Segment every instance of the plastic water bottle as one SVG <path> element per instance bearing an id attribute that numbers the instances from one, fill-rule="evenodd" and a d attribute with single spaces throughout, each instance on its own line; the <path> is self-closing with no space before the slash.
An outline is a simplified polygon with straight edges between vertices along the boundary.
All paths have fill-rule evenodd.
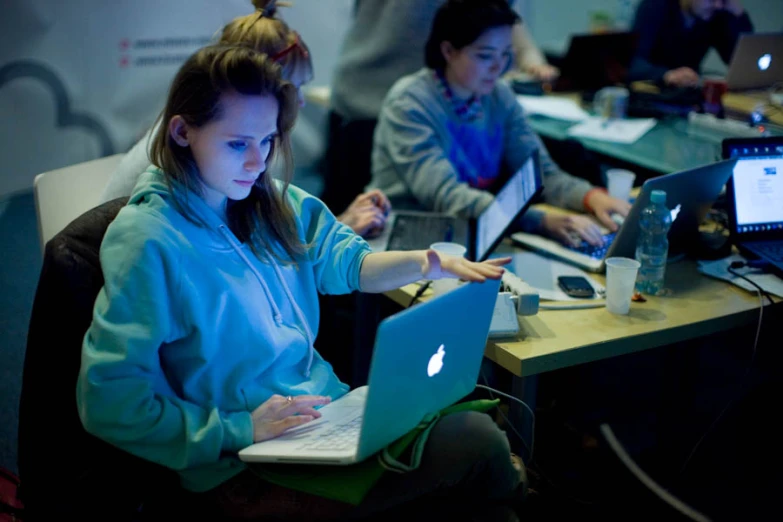
<path id="1" fill-rule="evenodd" d="M 668 240 L 667 235 L 672 223 L 671 211 L 666 207 L 666 192 L 661 190 L 653 190 L 650 196 L 650 204 L 641 211 L 639 222 L 639 232 L 635 257 L 641 264 L 637 275 L 636 290 L 651 295 L 657 295 L 663 288 L 668 250 Z"/>

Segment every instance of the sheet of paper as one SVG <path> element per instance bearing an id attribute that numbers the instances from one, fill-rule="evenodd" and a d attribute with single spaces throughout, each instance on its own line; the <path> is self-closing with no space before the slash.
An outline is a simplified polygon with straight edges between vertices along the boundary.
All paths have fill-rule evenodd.
<path id="1" fill-rule="evenodd" d="M 586 278 L 596 291 L 594 299 L 603 299 L 604 287 L 597 282 L 588 274 L 577 267 L 549 258 L 540 255 L 534 252 L 515 252 L 512 256 L 512 262 L 508 267 L 510 271 L 518 276 L 529 285 L 538 290 L 541 300 L 562 301 L 585 301 L 589 299 L 570 297 L 563 292 L 558 285 L 557 280 L 558 276 L 582 276 Z"/>
<path id="2" fill-rule="evenodd" d="M 598 140 L 626 144 L 630 144 L 635 142 L 656 125 L 657 121 L 653 118 L 643 119 L 633 119 L 611 120 L 592 116 L 587 119 L 571 127 L 568 131 L 569 136 L 588 138 Z"/>
<path id="3" fill-rule="evenodd" d="M 699 261 L 698 268 L 701 273 L 719 279 L 727 281 L 752 293 L 756 293 L 756 289 L 748 282 L 728 272 L 728 268 L 731 263 L 735 261 L 746 261 L 741 255 L 734 255 L 723 259 L 712 261 Z M 779 297 L 783 298 L 783 280 L 774 274 L 760 272 L 756 269 L 742 268 L 734 271 L 748 278 L 769 293 Z"/>
<path id="4" fill-rule="evenodd" d="M 520 95 L 516 98 L 527 114 L 538 114 L 555 119 L 577 122 L 582 121 L 588 118 L 589 114 L 576 103 L 572 100 L 565 98 L 553 96 L 532 96 Z"/>

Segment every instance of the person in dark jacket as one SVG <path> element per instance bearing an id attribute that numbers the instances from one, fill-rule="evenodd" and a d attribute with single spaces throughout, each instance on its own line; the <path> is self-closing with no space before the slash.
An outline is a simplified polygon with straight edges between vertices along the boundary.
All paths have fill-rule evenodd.
<path id="1" fill-rule="evenodd" d="M 751 20 L 739 0 L 642 0 L 638 6 L 632 28 L 639 36 L 637 52 L 629 72 L 629 80 L 652 80 L 660 84 L 676 87 L 690 87 L 699 85 L 701 64 L 709 49 L 715 48 L 725 63 L 729 63 L 740 33 L 753 32 Z"/>

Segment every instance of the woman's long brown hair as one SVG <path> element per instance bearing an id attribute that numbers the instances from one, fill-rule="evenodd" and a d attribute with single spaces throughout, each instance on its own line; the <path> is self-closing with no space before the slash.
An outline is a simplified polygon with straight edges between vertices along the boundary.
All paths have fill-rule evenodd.
<path id="1" fill-rule="evenodd" d="M 220 102 L 222 93 L 235 93 L 255 96 L 266 95 L 275 97 L 278 103 L 277 133 L 266 161 L 267 171 L 259 177 L 247 198 L 237 201 L 228 200 L 227 213 L 229 227 L 240 240 L 248 243 L 256 255 L 263 249 L 283 263 L 295 263 L 306 250 L 297 233 L 293 210 L 284 195 L 292 179 L 293 165 L 290 136 L 298 112 L 298 97 L 296 87 L 281 79 L 280 67 L 268 57 L 248 47 L 216 45 L 203 48 L 195 53 L 183 64 L 172 83 L 158 129 L 152 144 L 150 158 L 164 173 L 178 210 L 192 221 L 198 222 L 188 203 L 188 193 L 201 194 L 202 187 L 197 167 L 190 148 L 178 145 L 169 134 L 169 122 L 177 114 L 191 127 L 200 127 L 221 116 L 222 110 Z M 276 154 L 282 155 L 282 171 L 279 176 L 284 184 L 281 192 L 269 170 Z"/>

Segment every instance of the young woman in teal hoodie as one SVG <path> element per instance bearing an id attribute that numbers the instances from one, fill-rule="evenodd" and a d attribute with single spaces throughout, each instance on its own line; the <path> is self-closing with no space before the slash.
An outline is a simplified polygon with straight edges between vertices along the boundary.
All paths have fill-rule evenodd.
<path id="1" fill-rule="evenodd" d="M 312 346 L 319 319 L 318 293 L 382 292 L 425 278 L 457 277 L 473 281 L 500 277 L 509 258 L 478 263 L 429 251 L 371 253 L 367 243 L 333 216 L 320 200 L 291 185 L 290 135 L 298 109 L 296 87 L 280 78 L 280 67 L 267 57 L 247 47 L 211 46 L 198 51 L 184 64 L 174 79 L 151 152 L 154 166 L 142 175 L 129 200 L 107 231 L 99 253 L 106 283 L 96 300 L 93 321 L 85 336 L 77 393 L 78 412 L 87 431 L 131 453 L 178 471 L 184 487 L 194 493 L 188 503 L 204 506 L 204 513 L 252 518 L 267 515 L 269 488 L 256 486 L 261 480 L 237 458 L 237 452 L 252 443 L 269 439 L 320 416 L 316 408 L 344 394 L 348 389 Z M 468 488 L 475 498 L 509 495 L 518 487 L 521 473 L 510 458 L 508 440 L 487 415 L 470 412 L 446 416 L 432 429 L 418 470 L 402 475 L 387 472 L 355 512 L 365 513 L 405 503 L 415 498 Z M 267 170 L 276 154 L 282 154 L 283 180 L 272 179 Z M 240 504 L 225 501 L 234 492 L 251 488 L 258 496 Z"/>

